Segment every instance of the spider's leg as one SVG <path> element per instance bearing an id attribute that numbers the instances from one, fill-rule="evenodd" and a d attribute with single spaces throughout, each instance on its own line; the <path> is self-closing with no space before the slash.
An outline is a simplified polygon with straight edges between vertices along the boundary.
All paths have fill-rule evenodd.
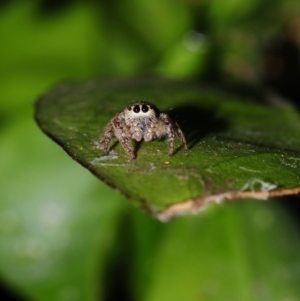
<path id="1" fill-rule="evenodd" d="M 109 146 L 113 135 L 114 130 L 112 121 L 110 121 L 106 127 L 102 135 L 101 135 L 99 143 L 102 144 L 103 144 L 103 151 L 105 155 L 107 155 L 109 150 Z"/>
<path id="2" fill-rule="evenodd" d="M 134 159 L 135 157 L 134 151 L 132 149 L 129 145 L 129 139 L 125 137 L 121 137 L 119 140 L 126 152 L 130 155 L 131 159 Z"/>
<path id="3" fill-rule="evenodd" d="M 174 145 L 175 135 L 173 123 L 171 119 L 167 114 L 163 113 L 162 112 L 159 116 L 159 118 L 165 125 L 166 130 L 165 135 L 166 135 L 169 142 L 169 156 L 171 156 L 173 154 L 174 150 Z"/>
<path id="4" fill-rule="evenodd" d="M 127 152 L 133 160 L 135 157 L 135 155 L 133 149 L 130 147 L 129 142 L 129 132 L 124 121 L 121 117 L 122 117 L 121 113 L 118 117 L 113 120 L 113 125 L 115 133 L 116 136 L 126 152 Z"/>
<path id="5" fill-rule="evenodd" d="M 179 137 L 181 140 L 185 150 L 186 152 L 188 149 L 188 148 L 185 136 L 178 124 L 175 121 L 176 133 Z"/>

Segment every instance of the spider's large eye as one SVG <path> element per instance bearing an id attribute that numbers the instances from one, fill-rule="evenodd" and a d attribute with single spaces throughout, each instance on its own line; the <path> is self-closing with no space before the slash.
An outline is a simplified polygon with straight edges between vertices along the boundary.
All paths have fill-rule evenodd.
<path id="1" fill-rule="evenodd" d="M 142 105 L 142 110 L 144 113 L 148 112 L 149 109 L 147 105 Z"/>
<path id="2" fill-rule="evenodd" d="M 135 113 L 139 113 L 140 112 L 140 108 L 137 104 L 136 106 L 134 106 L 133 110 Z"/>

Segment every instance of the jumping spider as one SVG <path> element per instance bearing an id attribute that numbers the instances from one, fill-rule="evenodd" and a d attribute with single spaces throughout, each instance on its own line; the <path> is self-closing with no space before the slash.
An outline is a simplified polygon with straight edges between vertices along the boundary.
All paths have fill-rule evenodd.
<path id="1" fill-rule="evenodd" d="M 178 124 L 174 121 L 165 113 L 160 113 L 158 109 L 151 103 L 140 101 L 129 105 L 124 111 L 116 114 L 108 123 L 100 139 L 100 143 L 103 144 L 104 154 L 108 153 L 111 140 L 114 134 L 125 150 L 134 160 L 135 156 L 134 151 L 129 145 L 129 140 L 132 139 L 138 141 L 142 139 L 148 141 L 162 137 L 167 137 L 169 144 L 169 155 L 171 156 L 174 151 L 174 140 L 177 135 L 181 140 L 185 150 L 188 150 L 186 140 L 184 135 Z"/>

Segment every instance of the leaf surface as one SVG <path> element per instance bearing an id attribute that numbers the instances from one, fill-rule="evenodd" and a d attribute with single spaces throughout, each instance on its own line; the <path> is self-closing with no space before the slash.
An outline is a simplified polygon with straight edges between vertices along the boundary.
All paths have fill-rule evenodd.
<path id="1" fill-rule="evenodd" d="M 127 196 L 136 205 L 152 214 L 162 212 L 170 205 L 205 196 L 217 195 L 240 190 L 261 191 L 265 190 L 293 188 L 299 186 L 300 134 L 300 126 L 298 114 L 290 107 L 272 107 L 253 100 L 240 98 L 215 89 L 207 88 L 194 83 L 156 79 L 124 80 L 96 81 L 62 84 L 38 100 L 36 107 L 36 118 L 42 130 L 62 146 L 67 153 L 101 179 Z M 113 143 L 109 155 L 103 156 L 99 141 L 99 137 L 108 122 L 116 113 L 122 111 L 128 104 L 138 100 L 146 100 L 153 103 L 162 111 L 167 113 L 180 124 L 188 140 L 189 151 L 185 152 L 177 138 L 175 155 L 168 157 L 168 144 L 162 140 L 135 144 L 137 159 L 131 160 L 119 143 Z"/>

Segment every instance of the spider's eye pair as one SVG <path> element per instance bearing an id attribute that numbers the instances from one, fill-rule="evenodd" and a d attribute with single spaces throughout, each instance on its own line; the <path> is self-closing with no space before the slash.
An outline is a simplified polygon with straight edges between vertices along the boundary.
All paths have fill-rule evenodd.
<path id="1" fill-rule="evenodd" d="M 143 113 L 144 111 L 144 113 L 148 112 L 149 109 L 147 105 L 142 105 L 141 109 Z M 135 105 L 133 108 L 133 110 L 135 113 L 139 113 L 140 111 L 140 107 L 139 105 Z"/>

